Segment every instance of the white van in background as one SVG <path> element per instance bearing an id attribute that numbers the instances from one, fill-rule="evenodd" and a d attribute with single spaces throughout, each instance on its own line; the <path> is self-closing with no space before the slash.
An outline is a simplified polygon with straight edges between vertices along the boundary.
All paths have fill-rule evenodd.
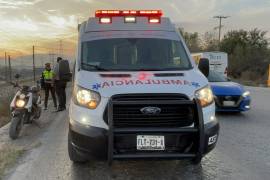
<path id="1" fill-rule="evenodd" d="M 202 52 L 198 53 L 192 53 L 192 56 L 196 63 L 197 64 L 198 64 L 200 59 L 202 58 L 206 58 L 209 59 L 210 66 L 210 70 L 217 72 L 227 77 L 228 61 L 228 57 L 227 53 L 223 52 Z"/>

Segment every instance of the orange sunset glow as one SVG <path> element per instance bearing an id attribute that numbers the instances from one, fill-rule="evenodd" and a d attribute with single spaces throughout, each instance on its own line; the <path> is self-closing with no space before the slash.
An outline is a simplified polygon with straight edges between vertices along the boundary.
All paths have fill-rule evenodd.
<path id="1" fill-rule="evenodd" d="M 35 0 L 0 0 L 0 58 L 3 58 L 5 52 L 14 57 L 31 54 L 33 44 L 36 48 L 36 53 L 41 54 L 64 54 L 71 58 L 75 58 L 75 51 L 77 35 L 77 24 L 94 15 L 95 10 L 100 9 L 162 9 L 165 16 L 169 16 L 175 23 L 189 31 L 203 33 L 207 31 L 213 31 L 213 28 L 217 25 L 215 20 L 211 17 L 216 14 L 226 14 L 232 16 L 229 23 L 225 24 L 224 31 L 243 28 L 249 29 L 257 27 L 267 31 L 270 29 L 270 23 L 263 20 L 266 17 L 270 17 L 270 5 L 269 1 L 258 1 L 246 0 L 243 6 L 242 0 L 237 1 L 227 0 L 218 0 L 202 1 L 192 0 L 182 1 L 174 0 L 170 1 L 158 0 L 139 1 L 125 0 Z"/>

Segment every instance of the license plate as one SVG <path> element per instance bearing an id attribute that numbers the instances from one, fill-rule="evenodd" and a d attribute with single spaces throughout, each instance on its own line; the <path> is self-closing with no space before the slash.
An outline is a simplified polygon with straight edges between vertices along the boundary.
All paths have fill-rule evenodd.
<path id="1" fill-rule="evenodd" d="M 164 150 L 165 148 L 165 140 L 164 136 L 158 136 L 142 135 L 137 135 L 137 150 Z"/>
<path id="2" fill-rule="evenodd" d="M 235 102 L 233 101 L 223 101 L 223 106 L 234 106 L 235 104 Z"/>

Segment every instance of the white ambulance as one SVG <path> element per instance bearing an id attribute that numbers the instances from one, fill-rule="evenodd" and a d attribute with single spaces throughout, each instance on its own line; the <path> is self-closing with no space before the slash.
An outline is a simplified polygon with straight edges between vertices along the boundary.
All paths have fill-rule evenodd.
<path id="1" fill-rule="evenodd" d="M 227 77 L 228 61 L 228 57 L 227 53 L 223 52 L 203 52 L 199 53 L 192 53 L 192 56 L 196 63 L 197 64 L 198 64 L 200 59 L 203 58 L 207 58 L 209 60 L 210 68 L 211 71 L 214 71 L 222 75 L 223 76 Z"/>
<path id="2" fill-rule="evenodd" d="M 162 17 L 162 11 L 158 10 L 97 10 L 95 15 L 79 26 L 78 52 L 74 71 L 74 89 L 69 111 L 69 125 L 68 148 L 70 159 L 75 162 L 81 162 L 98 159 L 106 159 L 110 165 L 113 160 L 128 159 L 180 159 L 187 158 L 198 164 L 204 155 L 214 148 L 217 141 L 219 130 L 219 124 L 215 116 L 215 106 L 211 89 L 207 80 L 201 71 L 207 75 L 209 71 L 209 63 L 207 59 L 202 59 L 198 69 L 189 52 L 181 36 L 168 18 Z"/>

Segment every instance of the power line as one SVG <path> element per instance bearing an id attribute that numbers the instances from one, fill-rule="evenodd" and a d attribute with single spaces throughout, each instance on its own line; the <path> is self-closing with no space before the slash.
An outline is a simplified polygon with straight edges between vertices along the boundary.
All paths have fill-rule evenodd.
<path id="1" fill-rule="evenodd" d="M 58 49 L 61 49 L 63 51 L 74 51 L 74 49 L 67 49 L 62 47 L 62 48 L 58 48 L 60 47 L 56 48 L 45 47 L 39 46 L 34 46 L 37 47 L 39 49 L 47 50 L 54 51 L 55 52 L 60 50 Z"/>
<path id="2" fill-rule="evenodd" d="M 221 31 L 222 27 L 224 27 L 222 24 L 222 19 L 226 19 L 230 17 L 231 16 L 224 16 L 218 15 L 220 16 L 214 16 L 213 18 L 219 19 L 219 27 L 218 25 L 219 33 L 219 45 L 221 41 Z"/>

